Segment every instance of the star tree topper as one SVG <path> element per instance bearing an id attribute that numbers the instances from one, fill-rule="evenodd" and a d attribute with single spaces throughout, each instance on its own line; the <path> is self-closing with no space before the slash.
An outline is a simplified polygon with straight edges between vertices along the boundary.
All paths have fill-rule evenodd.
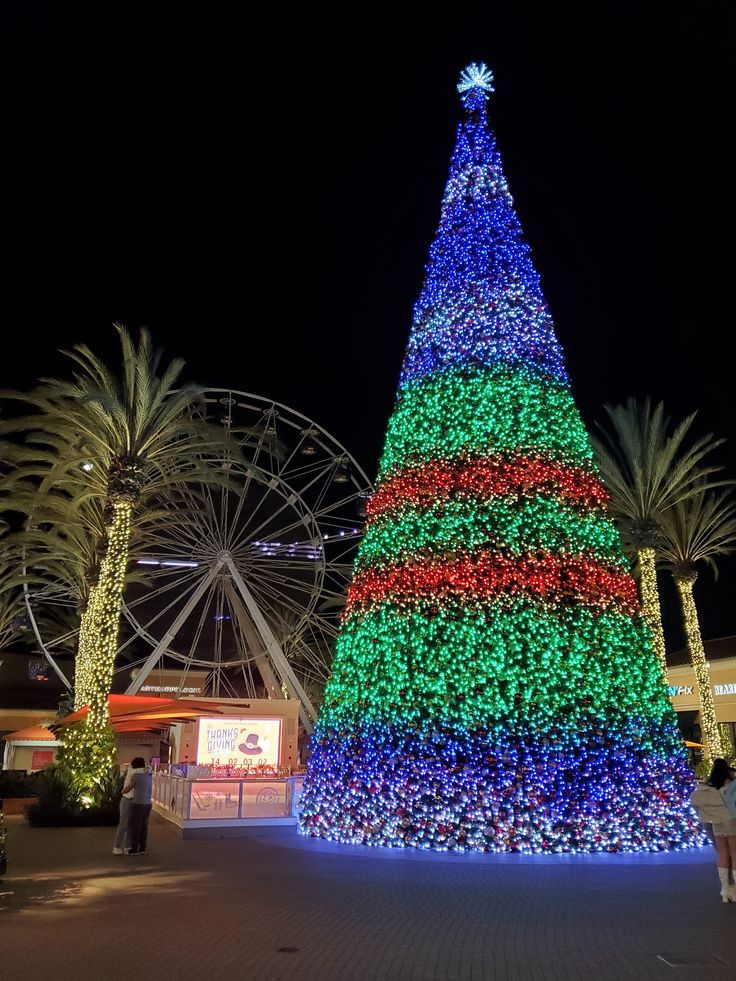
<path id="1" fill-rule="evenodd" d="M 461 95 L 462 101 L 466 108 L 471 109 L 480 107 L 488 98 L 490 93 L 494 91 L 493 74 L 486 64 L 482 63 L 470 63 L 461 73 L 457 88 Z"/>

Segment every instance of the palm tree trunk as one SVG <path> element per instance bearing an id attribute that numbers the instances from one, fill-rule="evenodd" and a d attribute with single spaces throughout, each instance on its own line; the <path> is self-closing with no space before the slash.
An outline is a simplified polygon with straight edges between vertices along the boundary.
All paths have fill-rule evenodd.
<path id="1" fill-rule="evenodd" d="M 642 547 L 637 550 L 640 569 L 640 579 L 642 606 L 644 618 L 650 630 L 653 646 L 659 661 L 665 683 L 667 682 L 668 674 L 665 643 L 662 622 L 660 602 L 656 575 L 655 550 L 651 547 Z"/>
<path id="2" fill-rule="evenodd" d="M 89 768 L 93 775 L 102 775 L 114 762 L 114 742 L 111 736 L 108 697 L 111 687 L 117 650 L 123 591 L 131 531 L 131 519 L 134 506 L 130 501 L 122 500 L 112 504 L 112 519 L 107 530 L 107 546 L 100 567 L 99 580 L 92 590 L 80 633 L 79 697 L 90 707 L 79 746 L 74 748 L 77 758 L 85 769 Z"/>
<path id="3" fill-rule="evenodd" d="M 95 649 L 94 634 L 94 606 L 96 595 L 96 586 L 92 586 L 90 591 L 86 608 L 81 618 L 78 643 L 75 661 L 74 694 L 74 707 L 76 711 L 87 705 L 90 697 L 90 668 L 91 652 Z"/>
<path id="4" fill-rule="evenodd" d="M 700 704 L 700 715 L 702 739 L 705 745 L 705 755 L 708 760 L 723 756 L 723 749 L 714 704 L 711 682 L 700 630 L 698 616 L 693 594 L 693 586 L 696 576 L 692 575 L 675 577 L 676 586 L 680 595 L 683 613 L 687 647 L 697 680 Z"/>

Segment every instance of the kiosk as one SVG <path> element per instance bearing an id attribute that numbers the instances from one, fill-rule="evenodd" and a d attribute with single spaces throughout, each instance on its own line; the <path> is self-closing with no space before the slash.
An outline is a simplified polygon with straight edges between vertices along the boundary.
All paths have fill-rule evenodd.
<path id="1" fill-rule="evenodd" d="M 302 780 L 298 759 L 299 702 L 295 700 L 251 700 L 226 702 L 211 700 L 218 713 L 170 726 L 171 764 L 154 770 L 153 800 L 155 811 L 178 827 L 183 837 L 236 836 L 249 833 L 254 827 L 281 826 L 291 831 L 297 822 L 297 812 Z"/>

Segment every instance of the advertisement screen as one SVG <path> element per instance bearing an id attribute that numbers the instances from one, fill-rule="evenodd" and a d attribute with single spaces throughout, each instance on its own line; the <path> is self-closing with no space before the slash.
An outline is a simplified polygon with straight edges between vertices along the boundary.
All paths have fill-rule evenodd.
<path id="1" fill-rule="evenodd" d="M 197 764 L 209 764 L 256 767 L 259 763 L 275 766 L 279 764 L 281 725 L 281 719 L 236 719 L 219 717 L 200 719 L 197 758 Z"/>

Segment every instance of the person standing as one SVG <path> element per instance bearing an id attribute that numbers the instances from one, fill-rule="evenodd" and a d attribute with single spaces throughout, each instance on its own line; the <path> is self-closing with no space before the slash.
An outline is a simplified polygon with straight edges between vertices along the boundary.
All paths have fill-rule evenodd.
<path id="1" fill-rule="evenodd" d="M 145 854 L 147 846 L 148 827 L 152 805 L 152 774 L 150 766 L 146 767 L 144 759 L 139 757 L 132 761 L 132 766 L 135 770 L 131 779 L 131 785 L 133 794 L 130 821 L 130 847 L 126 854 Z"/>
<path id="2" fill-rule="evenodd" d="M 132 777 L 135 772 L 139 772 L 133 765 L 140 760 L 142 765 L 140 769 L 145 769 L 142 758 L 138 757 L 131 763 L 126 772 L 119 810 L 119 819 L 113 851 L 114 855 L 120 855 L 130 848 L 130 820 L 133 800 Z"/>
<path id="3" fill-rule="evenodd" d="M 727 787 L 734 779 L 736 772 L 724 759 L 715 758 L 708 781 L 697 786 L 691 797 L 691 803 L 698 815 L 699 820 L 705 825 L 711 825 L 712 834 L 717 854 L 718 872 L 721 885 L 721 898 L 724 903 L 736 901 L 736 888 L 733 875 L 736 864 L 736 824 L 724 800 L 724 794 Z"/>

